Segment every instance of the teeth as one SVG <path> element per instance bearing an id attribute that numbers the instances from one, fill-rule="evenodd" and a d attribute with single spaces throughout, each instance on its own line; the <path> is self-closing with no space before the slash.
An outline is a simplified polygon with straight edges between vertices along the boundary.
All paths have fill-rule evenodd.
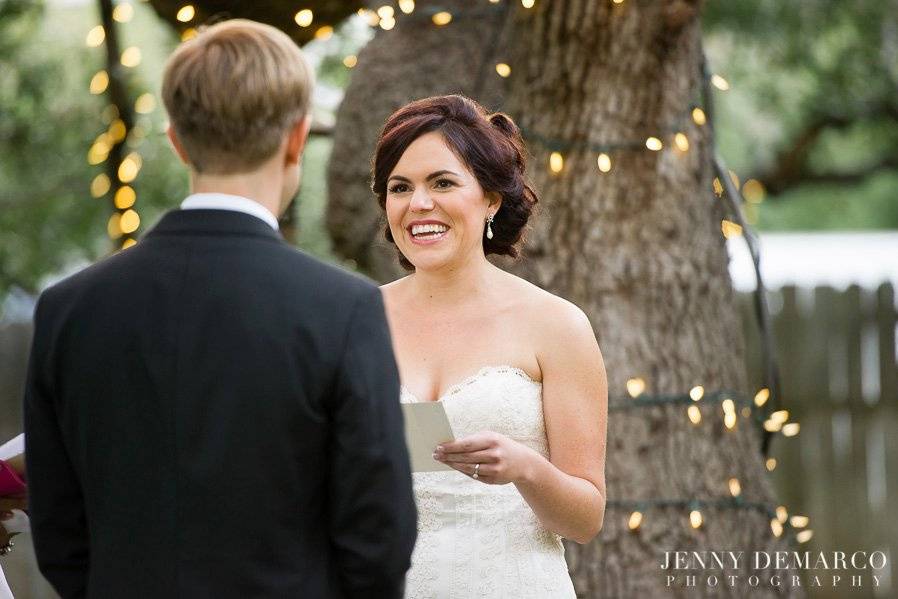
<path id="1" fill-rule="evenodd" d="M 425 224 L 423 225 L 414 225 L 412 228 L 412 235 L 416 236 L 418 235 L 430 233 L 443 233 L 449 229 L 445 225 L 435 224 Z"/>

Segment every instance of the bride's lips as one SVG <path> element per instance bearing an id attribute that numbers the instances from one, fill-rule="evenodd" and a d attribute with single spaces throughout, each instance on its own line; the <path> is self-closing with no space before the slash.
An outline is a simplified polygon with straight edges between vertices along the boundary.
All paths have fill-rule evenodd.
<path id="1" fill-rule="evenodd" d="M 446 237 L 451 228 L 442 221 L 434 220 L 419 220 L 413 221 L 406 226 L 406 230 L 408 237 L 413 244 L 420 245 L 430 245 L 438 243 Z M 412 233 L 413 227 L 416 225 L 425 225 L 427 224 L 433 224 L 445 226 L 447 231 L 440 233 L 434 237 L 425 239 L 416 238 Z M 432 233 L 427 235 L 433 235 Z"/>

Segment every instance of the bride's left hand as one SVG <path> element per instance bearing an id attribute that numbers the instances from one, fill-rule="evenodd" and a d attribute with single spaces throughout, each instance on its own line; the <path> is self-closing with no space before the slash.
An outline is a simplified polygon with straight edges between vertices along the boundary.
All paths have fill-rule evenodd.
<path id="1" fill-rule="evenodd" d="M 478 480 L 487 484 L 506 484 L 524 480 L 535 453 L 532 449 L 499 433 L 484 431 L 450 442 L 444 443 L 437 447 L 433 455 L 434 459 L 448 465 L 458 471 L 473 477 L 476 465 L 481 464 L 477 470 Z"/>

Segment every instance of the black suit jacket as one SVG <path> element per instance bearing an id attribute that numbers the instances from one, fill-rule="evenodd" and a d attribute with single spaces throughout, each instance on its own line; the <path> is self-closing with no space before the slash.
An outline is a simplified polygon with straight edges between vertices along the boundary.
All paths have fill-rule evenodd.
<path id="1" fill-rule="evenodd" d="M 172 211 L 136 246 L 100 262 L 46 290 L 39 298 L 25 400 L 26 455 L 34 542 L 40 569 L 63 598 L 400 597 L 415 537 L 416 516 L 399 399 L 399 381 L 380 291 L 369 281 L 327 265 L 291 248 L 265 222 L 244 213 L 221 210 Z"/>

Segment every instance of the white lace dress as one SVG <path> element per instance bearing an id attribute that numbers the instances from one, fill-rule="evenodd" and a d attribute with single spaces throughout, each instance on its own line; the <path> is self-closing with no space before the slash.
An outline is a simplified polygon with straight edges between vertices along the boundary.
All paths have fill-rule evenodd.
<path id="1" fill-rule="evenodd" d="M 456 471 L 414 474 L 414 488 L 419 515 L 418 537 L 407 578 L 406 599 L 413 599 L 567 599 L 576 597 L 566 564 L 561 537 L 545 529 L 513 484 L 487 485 Z M 548 458 L 548 451 L 542 405 L 542 386 L 520 369 L 507 366 L 488 366 L 448 390 L 439 400 L 443 403 L 456 439 L 485 429 L 501 433 L 532 448 Z M 403 387 L 400 401 L 407 403 L 420 401 Z"/>

